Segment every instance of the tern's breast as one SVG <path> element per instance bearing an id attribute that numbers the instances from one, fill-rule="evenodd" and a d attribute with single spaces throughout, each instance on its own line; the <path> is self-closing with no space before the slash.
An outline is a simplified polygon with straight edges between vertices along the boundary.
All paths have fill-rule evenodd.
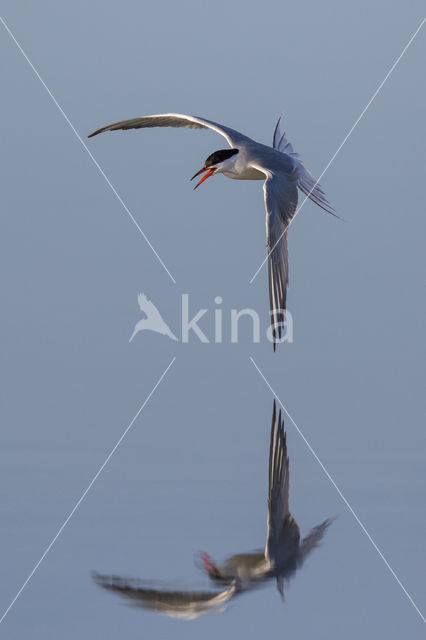
<path id="1" fill-rule="evenodd" d="M 246 165 L 244 166 L 240 166 L 236 165 L 234 170 L 228 171 L 223 171 L 223 174 L 227 177 L 232 179 L 243 180 L 265 180 L 266 177 L 265 174 L 252 167 Z"/>

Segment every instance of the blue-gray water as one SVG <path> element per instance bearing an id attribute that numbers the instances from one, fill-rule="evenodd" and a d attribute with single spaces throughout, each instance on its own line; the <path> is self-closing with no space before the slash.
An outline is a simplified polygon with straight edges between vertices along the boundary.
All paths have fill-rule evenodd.
<path id="1" fill-rule="evenodd" d="M 188 180 L 211 152 L 227 145 L 217 134 L 170 129 L 108 134 L 87 143 L 176 279 L 174 286 L 104 181 L 4 28 L 0 28 L 2 95 L 2 205 L 0 247 L 2 314 L 0 493 L 1 606 L 4 611 L 174 355 L 177 360 L 0 627 L 3 638 L 149 637 L 204 638 L 277 634 L 301 638 L 424 637 L 422 621 L 292 425 L 286 420 L 291 466 L 291 507 L 303 533 L 329 515 L 338 515 L 320 547 L 290 585 L 283 605 L 273 585 L 235 600 L 224 615 L 209 615 L 188 623 L 132 609 L 91 583 L 90 571 L 208 586 L 192 560 L 200 549 L 220 560 L 231 553 L 263 546 L 265 540 L 268 440 L 272 394 L 250 361 L 251 354 L 421 610 L 425 611 L 425 544 L 424 321 L 425 219 L 423 214 L 425 89 L 421 79 L 426 33 L 420 32 L 321 182 L 344 224 L 307 202 L 289 231 L 290 283 L 288 305 L 294 320 L 294 344 L 279 346 L 275 355 L 267 340 L 253 346 L 247 330 L 237 345 L 224 344 L 176 343 L 163 336 L 143 333 L 127 343 L 139 315 L 136 296 L 141 290 L 153 300 L 174 330 L 179 329 L 181 293 L 190 293 L 191 308 L 209 307 L 209 316 L 201 323 L 211 337 L 215 295 L 223 297 L 222 309 L 252 307 L 267 318 L 267 269 L 248 283 L 266 253 L 262 185 L 214 177 L 194 193 Z M 242 2 L 148 5 L 135 2 L 13 3 L 2 3 L 2 16 L 81 135 L 113 120 L 165 111 L 193 113 L 233 126 L 262 142 L 270 143 L 276 119 L 283 110 L 288 137 L 313 173 L 318 176 L 421 21 L 422 3 L 306 3 L 298 6 L 269 1 L 253 8 Z"/>

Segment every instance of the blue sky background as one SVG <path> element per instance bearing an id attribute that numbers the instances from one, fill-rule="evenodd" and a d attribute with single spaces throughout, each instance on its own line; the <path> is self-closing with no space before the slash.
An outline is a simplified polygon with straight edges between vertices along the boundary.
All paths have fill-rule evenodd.
<path id="1" fill-rule="evenodd" d="M 286 421 L 291 468 L 291 509 L 303 533 L 329 515 L 339 515 L 320 548 L 290 586 L 284 606 L 273 585 L 235 601 L 226 613 L 187 623 L 129 608 L 91 583 L 91 570 L 198 585 L 207 584 L 194 566 L 193 555 L 202 548 L 218 559 L 265 544 L 267 464 L 272 395 L 248 358 L 253 357 L 421 610 L 425 611 L 425 355 L 424 80 L 425 30 L 421 31 L 321 181 L 343 224 L 307 202 L 289 231 L 290 281 L 288 304 L 294 320 L 294 343 L 273 350 L 265 339 L 253 346 L 247 327 L 237 345 L 230 344 L 226 326 L 223 344 L 175 343 L 162 336 L 144 333 L 127 343 L 139 314 L 136 296 L 141 290 L 153 300 L 174 331 L 179 333 L 181 293 L 190 293 L 191 309 L 210 308 L 201 326 L 212 337 L 214 298 L 220 294 L 225 318 L 231 308 L 253 307 L 267 322 L 267 268 L 248 283 L 266 254 L 262 184 L 214 178 L 194 193 L 188 180 L 211 152 L 227 146 L 214 132 L 155 130 L 103 135 L 86 143 L 175 277 L 172 283 L 4 28 L 0 26 L 2 182 L 0 265 L 2 285 L 0 500 L 1 608 L 4 612 L 48 544 L 174 355 L 176 361 L 87 497 L 2 624 L 0 631 L 7 638 L 143 637 L 206 638 L 284 634 L 296 638 L 424 637 L 424 624 L 290 422 Z M 346 2 L 183 3 L 20 2 L 3 1 L 0 13 L 80 134 L 119 119 L 167 111 L 190 113 L 228 124 L 268 144 L 281 111 L 289 138 L 312 172 L 318 176 L 422 20 L 422 3 Z"/>

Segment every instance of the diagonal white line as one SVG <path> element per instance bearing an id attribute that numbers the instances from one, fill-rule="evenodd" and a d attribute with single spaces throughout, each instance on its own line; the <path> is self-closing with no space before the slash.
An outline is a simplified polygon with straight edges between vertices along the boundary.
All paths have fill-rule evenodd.
<path id="1" fill-rule="evenodd" d="M 314 457 L 346 506 L 384 563 L 424 623 L 426 623 L 426 619 L 414 601 L 377 545 L 339 487 L 318 456 L 290 414 L 287 409 L 274 390 L 252 357 L 250 355 L 250 360 L 267 386 L 278 401 L 287 416 L 293 424 L 298 433 Z"/>
<path id="2" fill-rule="evenodd" d="M 277 241 L 264 259 L 250 281 L 250 285 L 252 283 L 286 232 L 289 225 L 295 218 L 306 202 L 313 191 L 327 171 L 341 150 L 368 109 L 408 49 L 423 26 L 426 18 L 424 18 L 399 55 L 385 76 L 358 117 L 329 161 L 312 188 L 306 196 L 296 211 L 291 221 L 289 222 Z"/>
<path id="3" fill-rule="evenodd" d="M 0 21 L 12 39 L 23 56 L 57 108 L 81 144 L 104 179 L 146 242 L 175 285 L 176 281 L 157 252 L 148 238 L 126 205 L 114 186 L 101 167 L 77 131 L 67 115 L 62 108 L 44 81 L 40 74 L 23 49 L 2 17 L 0 15 Z"/>
<path id="4" fill-rule="evenodd" d="M 123 433 L 94 476 L 57 532 L 30 573 L 13 599 L 3 614 L 0 619 L 0 624 L 2 623 L 17 600 L 49 552 L 86 496 L 121 443 L 160 384 L 175 361 L 176 357 L 173 358 L 156 383 Z"/>

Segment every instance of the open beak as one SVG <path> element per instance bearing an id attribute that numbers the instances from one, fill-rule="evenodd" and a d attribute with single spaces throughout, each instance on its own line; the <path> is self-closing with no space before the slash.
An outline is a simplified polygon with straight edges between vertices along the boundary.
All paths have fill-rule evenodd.
<path id="1" fill-rule="evenodd" d="M 201 174 L 205 172 L 207 172 L 205 174 L 201 179 L 196 185 L 194 188 L 194 190 L 204 181 L 212 175 L 213 175 L 216 170 L 216 168 L 208 168 L 204 167 L 198 171 L 191 179 L 191 181 L 196 177 Z"/>
<path id="2" fill-rule="evenodd" d="M 204 551 L 201 555 L 202 560 L 204 567 L 204 569 L 208 575 L 212 578 L 216 578 L 220 577 L 220 573 L 218 569 L 212 561 L 209 555 L 205 552 Z"/>

